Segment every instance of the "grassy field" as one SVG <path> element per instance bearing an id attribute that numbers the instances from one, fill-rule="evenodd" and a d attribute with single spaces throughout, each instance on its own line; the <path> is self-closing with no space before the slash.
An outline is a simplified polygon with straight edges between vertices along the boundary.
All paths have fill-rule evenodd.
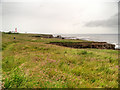
<path id="1" fill-rule="evenodd" d="M 107 88 L 117 88 L 118 86 L 118 51 L 116 50 L 90 49 L 77 49 L 60 46 L 48 44 L 49 42 L 54 41 L 58 41 L 67 42 L 71 41 L 72 42 L 80 42 L 83 40 L 73 40 L 57 39 L 53 38 L 49 39 L 45 38 L 32 37 L 31 38 L 32 34 L 2 34 L 2 71 L 3 75 L 2 77 L 3 83 L 3 87 L 8 88 L 102 88 L 100 87 Z M 15 35 L 16 39 L 14 40 L 13 38 Z"/>

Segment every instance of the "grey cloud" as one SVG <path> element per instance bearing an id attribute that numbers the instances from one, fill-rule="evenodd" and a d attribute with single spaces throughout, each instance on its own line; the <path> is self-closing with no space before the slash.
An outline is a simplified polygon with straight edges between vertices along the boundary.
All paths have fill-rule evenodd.
<path id="1" fill-rule="evenodd" d="M 90 27 L 116 27 L 118 24 L 118 14 L 116 14 L 114 15 L 109 18 L 105 20 L 101 20 L 91 21 L 86 23 L 85 26 Z"/>

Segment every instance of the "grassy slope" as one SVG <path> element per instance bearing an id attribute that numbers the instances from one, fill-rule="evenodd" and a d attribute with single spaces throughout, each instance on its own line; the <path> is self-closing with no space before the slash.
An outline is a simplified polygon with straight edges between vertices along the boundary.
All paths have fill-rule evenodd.
<path id="1" fill-rule="evenodd" d="M 15 34 L 3 34 L 2 40 L 3 40 L 2 44 L 3 48 L 2 54 L 3 58 L 2 63 L 3 77 L 3 81 L 4 87 L 9 88 L 38 88 L 42 87 L 43 88 L 70 88 L 74 87 L 84 88 L 105 87 L 118 87 L 117 78 L 118 80 L 118 51 L 112 50 L 89 49 L 76 49 L 59 46 L 47 44 L 45 43 L 49 43 L 51 41 L 72 41 L 77 42 L 83 40 L 67 40 L 53 39 L 49 39 L 41 38 L 43 39 L 33 37 L 29 37 L 30 35 L 19 34 L 13 35 Z M 15 36 L 16 40 L 13 39 L 13 36 Z"/>

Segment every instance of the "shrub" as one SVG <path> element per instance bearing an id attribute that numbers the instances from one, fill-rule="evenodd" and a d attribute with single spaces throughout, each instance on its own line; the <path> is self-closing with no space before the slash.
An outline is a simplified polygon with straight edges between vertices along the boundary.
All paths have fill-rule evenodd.
<path id="1" fill-rule="evenodd" d="M 88 54 L 88 52 L 84 50 L 85 51 L 77 52 L 78 55 L 84 55 Z"/>
<path id="2" fill-rule="evenodd" d="M 6 34 L 12 34 L 12 32 L 10 31 Z"/>
<path id="3" fill-rule="evenodd" d="M 14 33 L 10 31 L 9 32 L 5 32 L 2 34 L 20 34 L 17 32 L 18 33 Z"/>
<path id="4" fill-rule="evenodd" d="M 88 53 L 86 52 L 88 51 L 82 51 L 81 54 L 83 54 L 83 55 Z"/>

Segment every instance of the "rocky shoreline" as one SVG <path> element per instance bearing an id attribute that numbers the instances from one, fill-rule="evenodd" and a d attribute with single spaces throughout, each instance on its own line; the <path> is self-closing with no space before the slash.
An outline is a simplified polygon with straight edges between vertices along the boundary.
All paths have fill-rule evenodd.
<path id="1" fill-rule="evenodd" d="M 50 44 L 52 44 L 62 46 L 74 48 L 80 48 L 78 49 L 83 48 L 90 48 L 103 49 L 111 49 L 115 50 L 115 44 L 114 46 L 114 44 L 110 44 L 106 42 L 98 42 L 90 41 L 92 42 L 87 41 L 85 42 L 50 42 Z M 54 36 L 50 34 L 51 35 L 45 35 L 31 36 L 33 37 L 37 37 L 48 38 L 52 38 L 65 39 L 70 39 L 81 40 L 76 38 L 70 37 L 62 37 L 61 35 L 57 35 L 55 38 Z M 116 50 L 120 50 L 118 49 L 116 49 Z"/>
<path id="2" fill-rule="evenodd" d="M 83 48 L 90 48 L 103 49 L 111 49 L 115 50 L 115 45 L 111 44 L 109 44 L 106 42 L 50 42 L 50 44 L 52 44 L 62 46 L 74 48 L 80 48 L 78 49 Z"/>

